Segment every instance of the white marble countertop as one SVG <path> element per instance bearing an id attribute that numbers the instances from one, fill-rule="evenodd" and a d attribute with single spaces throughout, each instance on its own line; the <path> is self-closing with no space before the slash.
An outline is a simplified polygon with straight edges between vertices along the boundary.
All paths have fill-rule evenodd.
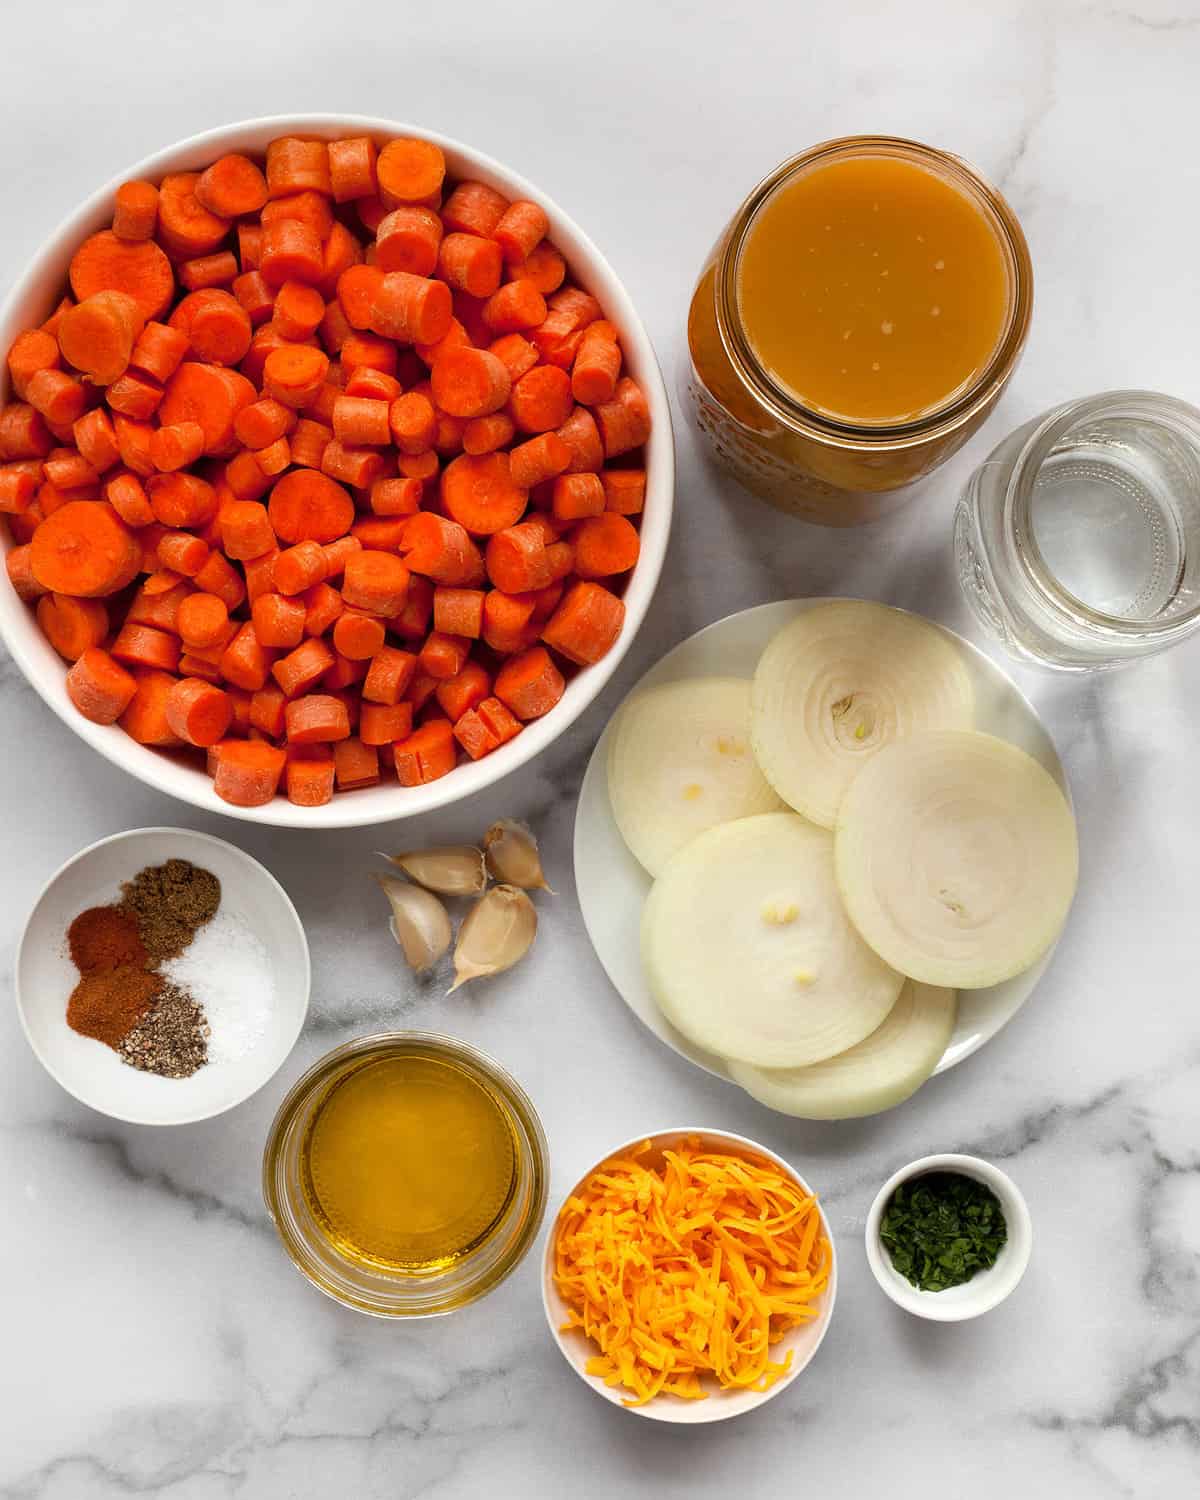
<path id="1" fill-rule="evenodd" d="M 783 520 L 701 466 L 693 434 L 680 422 L 677 522 L 663 583 L 645 628 L 604 699 L 539 762 L 488 794 L 414 826 L 311 837 L 207 817 L 152 793 L 87 751 L 0 659 L 4 733 L 0 984 L 7 993 L 18 927 L 44 877 L 89 840 L 141 824 L 201 825 L 246 847 L 282 879 L 307 922 L 315 962 L 311 1020 L 295 1054 L 268 1088 L 224 1118 L 174 1131 L 121 1126 L 80 1107 L 41 1071 L 0 996 L 0 1495 L 7 1500 L 284 1500 L 291 1497 L 728 1496 L 1011 1495 L 1182 1500 L 1200 1475 L 1200 1017 L 1195 982 L 1200 644 L 1104 680 L 1021 677 L 1053 732 L 1075 788 L 1084 857 L 1080 897 L 1053 967 L 1024 1013 L 984 1051 L 884 1118 L 831 1127 L 788 1122 L 690 1067 L 652 1040 L 620 1004 L 590 951 L 574 902 L 569 851 L 578 780 L 606 714 L 651 661 L 697 627 L 741 607 L 794 594 L 860 593 L 916 608 L 974 634 L 953 582 L 948 523 L 963 477 L 1004 431 L 1059 399 L 1124 384 L 1197 398 L 1200 9 L 1195 0 L 868 4 L 532 5 L 416 7 L 346 0 L 326 8 L 211 1 L 205 8 L 60 0 L 6 13 L 0 68 L 4 211 L 1 286 L 82 193 L 152 148 L 223 120 L 284 110 L 357 110 L 426 122 L 510 160 L 576 213 L 626 279 L 673 378 L 692 277 L 720 225 L 753 182 L 782 157 L 817 139 L 863 129 L 913 135 L 960 151 L 1003 188 L 1023 221 L 1036 263 L 1037 307 L 1025 362 L 993 421 L 899 517 L 864 530 L 830 534 Z M 533 1260 L 475 1309 L 416 1327 L 393 1327 L 340 1310 L 291 1272 L 258 1195 L 263 1132 L 285 1088 L 315 1056 L 379 1025 L 449 1029 L 499 1056 L 533 1093 L 552 1145 L 554 1198 L 611 1143 L 666 1122 L 724 1125 L 787 1153 L 823 1191 L 841 1255 L 842 1287 L 831 1334 L 810 1372 L 763 1412 L 724 1427 L 668 1430 L 603 1405 L 570 1376 L 545 1332 Z M 380 843 L 476 834 L 496 815 L 527 816 L 543 833 L 559 894 L 529 966 L 451 1001 L 406 979 L 364 872 Z M 909 1319 L 876 1291 L 860 1249 L 864 1213 L 877 1184 L 906 1159 L 952 1148 L 1001 1161 L 1027 1193 L 1036 1232 L 1030 1273 L 1004 1309 L 975 1324 L 939 1328 Z"/>

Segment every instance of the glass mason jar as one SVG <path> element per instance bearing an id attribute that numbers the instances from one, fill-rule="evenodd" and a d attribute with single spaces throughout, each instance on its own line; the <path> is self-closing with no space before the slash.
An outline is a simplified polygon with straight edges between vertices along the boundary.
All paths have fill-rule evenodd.
<path id="1" fill-rule="evenodd" d="M 825 142 L 783 163 L 751 192 L 719 239 L 701 273 L 689 311 L 685 402 L 713 454 L 749 489 L 779 509 L 808 521 L 833 526 L 849 526 L 873 520 L 912 499 L 911 487 L 949 457 L 985 421 L 1015 369 L 1026 338 L 1032 307 L 1032 266 L 1023 233 L 1007 202 L 959 158 L 917 142 L 887 136 L 856 136 Z M 1007 317 L 991 358 L 971 384 L 942 404 L 901 425 L 849 425 L 803 407 L 766 371 L 756 357 L 738 306 L 737 283 L 738 260 L 759 209 L 775 191 L 812 167 L 844 158 L 895 157 L 933 172 L 969 198 L 992 227 L 1002 254 L 1007 282 Z"/>
<path id="2" fill-rule="evenodd" d="M 984 628 L 1016 655 L 1045 666 L 1072 671 L 1101 670 L 1160 652 L 1200 627 L 1200 410 L 1168 396 L 1143 391 L 1115 391 L 1068 402 L 1030 421 L 1006 438 L 972 476 L 957 507 L 954 528 L 956 567 L 965 596 Z"/>

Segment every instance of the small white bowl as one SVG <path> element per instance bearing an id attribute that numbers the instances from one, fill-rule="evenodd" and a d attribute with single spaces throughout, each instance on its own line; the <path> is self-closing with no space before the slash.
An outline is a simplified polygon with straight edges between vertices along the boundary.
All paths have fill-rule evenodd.
<path id="1" fill-rule="evenodd" d="M 0 307 L 0 351 L 7 351 L 18 333 L 45 320 L 65 288 L 70 257 L 86 235 L 110 225 L 114 190 L 125 179 L 159 180 L 167 173 L 200 170 L 225 153 L 261 154 L 275 137 L 296 135 L 317 139 L 370 135 L 379 143 L 398 136 L 418 135 L 442 147 L 452 177 L 477 179 L 511 197 L 536 201 L 549 216 L 552 236 L 582 286 L 596 295 L 619 330 L 629 372 L 640 383 L 650 408 L 653 432 L 646 446 L 647 493 L 640 531 L 641 551 L 623 594 L 626 612 L 623 630 L 611 650 L 598 662 L 574 672 L 558 705 L 494 752 L 421 787 L 403 788 L 394 781 L 337 796 L 320 808 L 299 808 L 280 796 L 263 806 L 241 809 L 218 798 L 201 763 L 136 743 L 116 725 L 95 725 L 76 712 L 65 690 L 66 665 L 37 627 L 33 614 L 5 580 L 0 580 L 0 636 L 22 673 L 55 713 L 92 748 L 146 784 L 209 812 L 265 824 L 314 830 L 369 825 L 414 816 L 473 795 L 534 758 L 569 727 L 602 691 L 632 644 L 649 608 L 663 564 L 670 530 L 674 488 L 674 451 L 669 401 L 651 342 L 624 284 L 580 225 L 535 184 L 475 148 L 421 125 L 375 117 L 330 113 L 280 115 L 239 121 L 178 141 L 125 168 L 80 204 L 47 237 Z M 0 404 L 10 398 L 7 368 L 0 357 Z M 0 556 L 12 546 L 7 527 L 0 524 Z"/>
<path id="2" fill-rule="evenodd" d="M 1032 1225 L 1025 1199 L 1008 1175 L 987 1161 L 967 1155 L 943 1154 L 918 1159 L 893 1174 L 876 1195 L 866 1221 L 865 1240 L 867 1259 L 876 1280 L 888 1297 L 907 1312 L 931 1321 L 954 1322 L 974 1318 L 994 1308 L 1016 1288 L 1026 1270 L 1032 1249 Z M 881 1218 L 893 1191 L 903 1182 L 932 1172 L 949 1172 L 971 1177 L 989 1187 L 999 1200 L 1007 1227 L 1007 1240 L 993 1266 L 960 1285 L 936 1292 L 920 1290 L 895 1270 L 880 1237 Z"/>
<path id="3" fill-rule="evenodd" d="M 15 969 L 15 993 L 19 1016 L 34 1054 L 60 1085 L 86 1105 L 114 1118 L 137 1124 L 166 1125 L 190 1123 L 222 1113 L 248 1098 L 272 1077 L 293 1049 L 307 1014 L 311 967 L 304 929 L 288 895 L 263 866 L 235 846 L 206 834 L 179 828 L 148 828 L 117 834 L 86 847 L 52 875 L 35 902 L 18 946 Z M 80 911 L 117 900 L 121 884 L 144 868 L 173 858 L 184 858 L 212 872 L 222 882 L 221 906 L 239 916 L 265 946 L 274 971 L 275 999 L 262 1037 L 240 1058 L 210 1062 L 187 1079 L 166 1079 L 126 1065 L 110 1047 L 72 1031 L 66 1023 L 66 1002 L 79 976 L 68 952 L 65 933 Z"/>
<path id="4" fill-rule="evenodd" d="M 837 1280 L 836 1249 L 829 1223 L 818 1199 L 821 1226 L 831 1250 L 831 1264 L 827 1288 L 821 1297 L 818 1317 L 788 1332 L 771 1350 L 775 1360 L 791 1351 L 792 1367 L 766 1391 L 726 1390 L 711 1382 L 706 1400 L 687 1400 L 670 1395 L 659 1395 L 643 1406 L 625 1406 L 630 1394 L 622 1387 L 611 1387 L 586 1372 L 585 1365 L 599 1350 L 579 1329 L 562 1330 L 569 1311 L 554 1282 L 554 1244 L 561 1203 L 547 1235 L 543 1261 L 542 1288 L 544 1310 L 553 1339 L 569 1365 L 591 1390 L 610 1404 L 644 1418 L 674 1424 L 700 1424 L 722 1421 L 759 1408 L 788 1387 L 812 1361 L 826 1334 L 836 1298 Z M 748 1153 L 765 1158 L 787 1175 L 806 1194 L 814 1191 L 788 1162 L 764 1146 L 739 1135 L 702 1127 L 691 1127 L 643 1133 L 607 1151 L 573 1187 L 568 1198 L 578 1191 L 588 1175 L 611 1157 L 622 1155 L 649 1140 L 656 1151 L 672 1148 L 688 1138 L 698 1137 L 704 1144 L 733 1153 Z"/>

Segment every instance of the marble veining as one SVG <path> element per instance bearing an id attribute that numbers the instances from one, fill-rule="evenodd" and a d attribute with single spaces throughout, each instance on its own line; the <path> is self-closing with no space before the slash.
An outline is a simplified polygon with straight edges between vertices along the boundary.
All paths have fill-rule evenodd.
<path id="1" fill-rule="evenodd" d="M 1057 956 L 1029 1006 L 992 1044 L 886 1117 L 836 1126 L 789 1122 L 685 1064 L 647 1035 L 608 987 L 575 909 L 570 860 L 575 793 L 601 726 L 642 670 L 693 630 L 739 608 L 795 594 L 858 593 L 920 610 L 974 636 L 952 572 L 950 518 L 965 477 L 1005 432 L 1056 401 L 1107 387 L 1138 384 L 1196 401 L 1199 197 L 1194 144 L 1200 29 L 1197 0 L 996 0 L 988 6 L 783 3 L 518 7 L 401 8 L 360 0 L 284 22 L 279 7 L 230 3 L 169 15 L 146 0 L 66 0 L 6 15 L 0 73 L 6 217 L 0 284 L 10 284 L 41 238 L 86 190 L 154 147 L 224 120 L 279 110 L 345 108 L 409 118 L 476 142 L 539 181 L 581 219 L 627 281 L 675 387 L 691 276 L 735 202 L 778 160 L 815 140 L 861 129 L 909 134 L 961 152 L 1004 189 L 1026 228 L 1037 272 L 1034 323 L 1024 363 L 990 423 L 905 512 L 864 531 L 818 532 L 773 514 L 703 465 L 691 430 L 677 420 L 678 512 L 665 578 L 639 640 L 599 703 L 542 757 L 490 793 L 411 824 L 313 836 L 212 818 L 150 792 L 92 754 L 51 715 L 2 652 L 4 861 L 0 862 L 0 1500 L 464 1500 L 474 1496 L 670 1497 L 865 1496 L 1177 1500 L 1200 1493 L 1200 1019 L 1195 982 L 1200 646 L 1087 682 L 1015 672 L 1057 740 L 1081 819 L 1082 889 Z M 349 1313 L 315 1293 L 287 1264 L 261 1202 L 258 1165 L 267 1124 L 288 1086 L 317 1056 L 349 1037 L 392 1025 L 451 1030 L 500 1057 L 532 1094 L 551 1140 L 554 1202 L 605 1148 L 643 1127 L 718 1124 L 783 1151 L 821 1190 L 835 1230 L 842 1288 L 830 1335 L 807 1376 L 759 1415 L 709 1429 L 667 1430 L 603 1405 L 571 1376 L 544 1331 L 535 1258 L 470 1312 L 402 1329 Z M 174 1130 L 143 1130 L 94 1116 L 58 1089 L 31 1057 L 11 1005 L 11 961 L 23 917 L 45 876 L 91 839 L 155 822 L 201 827 L 237 842 L 273 869 L 297 902 L 314 950 L 313 1008 L 295 1055 L 260 1095 L 221 1119 Z M 969 1325 L 938 1327 L 911 1320 L 877 1293 L 860 1248 L 865 1213 L 880 1182 L 906 1160 L 941 1149 L 974 1152 L 1004 1163 L 1031 1204 L 1035 1252 L 1024 1283 L 1000 1311 Z M 447 1000 L 445 972 L 418 984 L 402 972 L 369 871 L 377 848 L 474 836 L 505 814 L 537 826 L 558 897 L 542 905 L 542 934 L 526 967 Z M 49 103 L 47 61 L 71 108 Z"/>

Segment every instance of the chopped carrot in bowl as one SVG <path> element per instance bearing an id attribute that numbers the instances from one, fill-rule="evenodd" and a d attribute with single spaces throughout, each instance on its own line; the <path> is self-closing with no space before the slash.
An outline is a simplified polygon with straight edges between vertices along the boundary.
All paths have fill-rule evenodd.
<path id="1" fill-rule="evenodd" d="M 619 331 L 586 288 L 576 286 L 540 206 L 449 175 L 439 146 L 419 139 L 318 141 L 290 136 L 271 142 L 262 158 L 227 153 L 198 170 L 120 185 L 110 224 L 74 247 L 66 295 L 45 325 L 21 333 L 7 353 L 12 400 L 0 406 L 0 506 L 15 540 L 7 577 L 71 670 L 67 690 L 80 714 L 207 765 L 218 794 L 244 807 L 282 793 L 307 806 L 385 777 L 416 785 L 490 752 L 557 705 L 570 674 L 607 653 L 623 626 L 622 588 L 638 558 L 648 404 L 624 367 Z M 288 750 L 349 726 L 332 775 L 309 754 L 293 776 Z"/>

